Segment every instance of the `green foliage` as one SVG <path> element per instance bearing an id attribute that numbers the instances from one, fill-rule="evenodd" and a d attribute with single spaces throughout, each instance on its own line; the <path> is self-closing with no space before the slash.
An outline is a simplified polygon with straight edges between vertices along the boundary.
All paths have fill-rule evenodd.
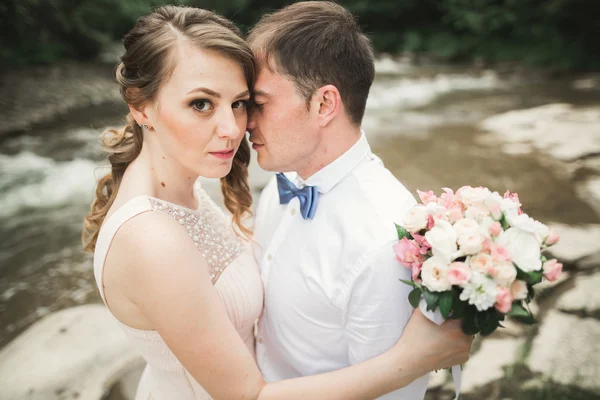
<path id="1" fill-rule="evenodd" d="M 404 238 L 413 239 L 412 235 L 406 229 L 401 226 L 397 224 L 395 224 L 396 230 L 397 230 L 398 238 L 400 240 Z"/>
<path id="2" fill-rule="evenodd" d="M 445 60 L 460 60 L 478 56 L 494 61 L 512 60 L 534 65 L 553 66 L 559 70 L 600 68 L 599 48 L 600 26 L 594 11 L 595 0 L 341 0 L 339 2 L 356 15 L 360 24 L 371 38 L 377 50 L 391 52 L 424 52 Z M 230 18 L 244 29 L 248 29 L 266 12 L 270 12 L 293 2 L 292 0 L 180 0 L 175 2 L 167 0 L 5 0 L 0 5 L 0 65 L 5 67 L 54 62 L 61 59 L 77 58 L 86 59 L 94 56 L 108 43 L 119 39 L 132 25 L 139 16 L 160 5 L 176 3 L 210 9 Z"/>

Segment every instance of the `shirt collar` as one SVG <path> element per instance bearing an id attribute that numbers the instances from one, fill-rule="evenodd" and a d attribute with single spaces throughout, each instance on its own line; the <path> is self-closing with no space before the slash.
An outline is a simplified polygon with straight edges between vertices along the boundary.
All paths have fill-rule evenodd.
<path id="1" fill-rule="evenodd" d="M 327 193 L 362 162 L 368 154 L 372 153 L 365 134 L 361 129 L 361 135 L 358 141 L 347 151 L 335 160 L 305 180 L 296 174 L 296 183 L 298 187 L 307 186 L 317 186 L 319 193 Z"/>

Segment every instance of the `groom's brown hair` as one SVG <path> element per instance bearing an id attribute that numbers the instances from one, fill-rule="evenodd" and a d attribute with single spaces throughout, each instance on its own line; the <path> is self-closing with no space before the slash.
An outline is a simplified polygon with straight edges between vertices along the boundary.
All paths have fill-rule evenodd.
<path id="1" fill-rule="evenodd" d="M 352 122 L 359 126 L 364 115 L 369 90 L 375 75 L 373 50 L 370 41 L 362 32 L 353 15 L 343 7 L 333 2 L 323 1 L 305 1 L 293 4 L 273 13 L 264 15 L 250 32 L 248 40 L 261 64 L 291 80 L 308 104 L 317 89 L 325 85 L 333 85 L 339 90 L 342 101 Z"/>

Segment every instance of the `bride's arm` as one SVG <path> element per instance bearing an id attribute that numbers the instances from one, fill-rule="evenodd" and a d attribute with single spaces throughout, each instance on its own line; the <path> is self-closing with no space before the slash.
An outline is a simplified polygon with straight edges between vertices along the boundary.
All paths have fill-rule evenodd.
<path id="1" fill-rule="evenodd" d="M 399 343 L 389 351 L 375 358 L 335 372 L 266 384 L 252 356 L 233 326 L 217 291 L 210 281 L 208 266 L 187 234 L 171 217 L 152 211 L 136 217 L 123 226 L 119 236 L 130 249 L 132 263 L 128 265 L 132 279 L 129 296 L 159 333 L 182 364 L 214 399 L 323 399 L 334 400 L 371 399 L 405 386 L 421 375 L 435 368 L 449 366 L 465 360 L 471 342 L 460 333 L 459 325 L 438 328 L 417 313 L 408 325 Z M 442 344 L 449 334 L 454 345 Z"/>

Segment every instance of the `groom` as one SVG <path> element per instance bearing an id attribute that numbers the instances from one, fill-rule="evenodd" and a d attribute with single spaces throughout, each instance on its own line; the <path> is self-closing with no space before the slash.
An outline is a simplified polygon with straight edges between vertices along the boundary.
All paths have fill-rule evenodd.
<path id="1" fill-rule="evenodd" d="M 381 354 L 397 342 L 413 310 L 408 301 L 409 287 L 398 280 L 410 278 L 410 272 L 396 261 L 392 248 L 397 239 L 395 226 L 415 203 L 414 198 L 371 151 L 361 125 L 369 90 L 374 78 L 374 64 L 371 44 L 348 11 L 334 2 L 297 2 L 260 20 L 250 33 L 249 41 L 260 63 L 260 69 L 255 87 L 255 106 L 249 119 L 248 130 L 261 167 L 267 170 L 281 172 L 264 189 L 257 210 L 255 222 L 255 256 L 260 265 L 265 291 L 265 309 L 258 326 L 257 345 L 257 361 L 267 382 L 337 370 Z M 423 399 L 428 377 L 424 376 L 403 389 L 386 395 L 386 399 Z"/>

